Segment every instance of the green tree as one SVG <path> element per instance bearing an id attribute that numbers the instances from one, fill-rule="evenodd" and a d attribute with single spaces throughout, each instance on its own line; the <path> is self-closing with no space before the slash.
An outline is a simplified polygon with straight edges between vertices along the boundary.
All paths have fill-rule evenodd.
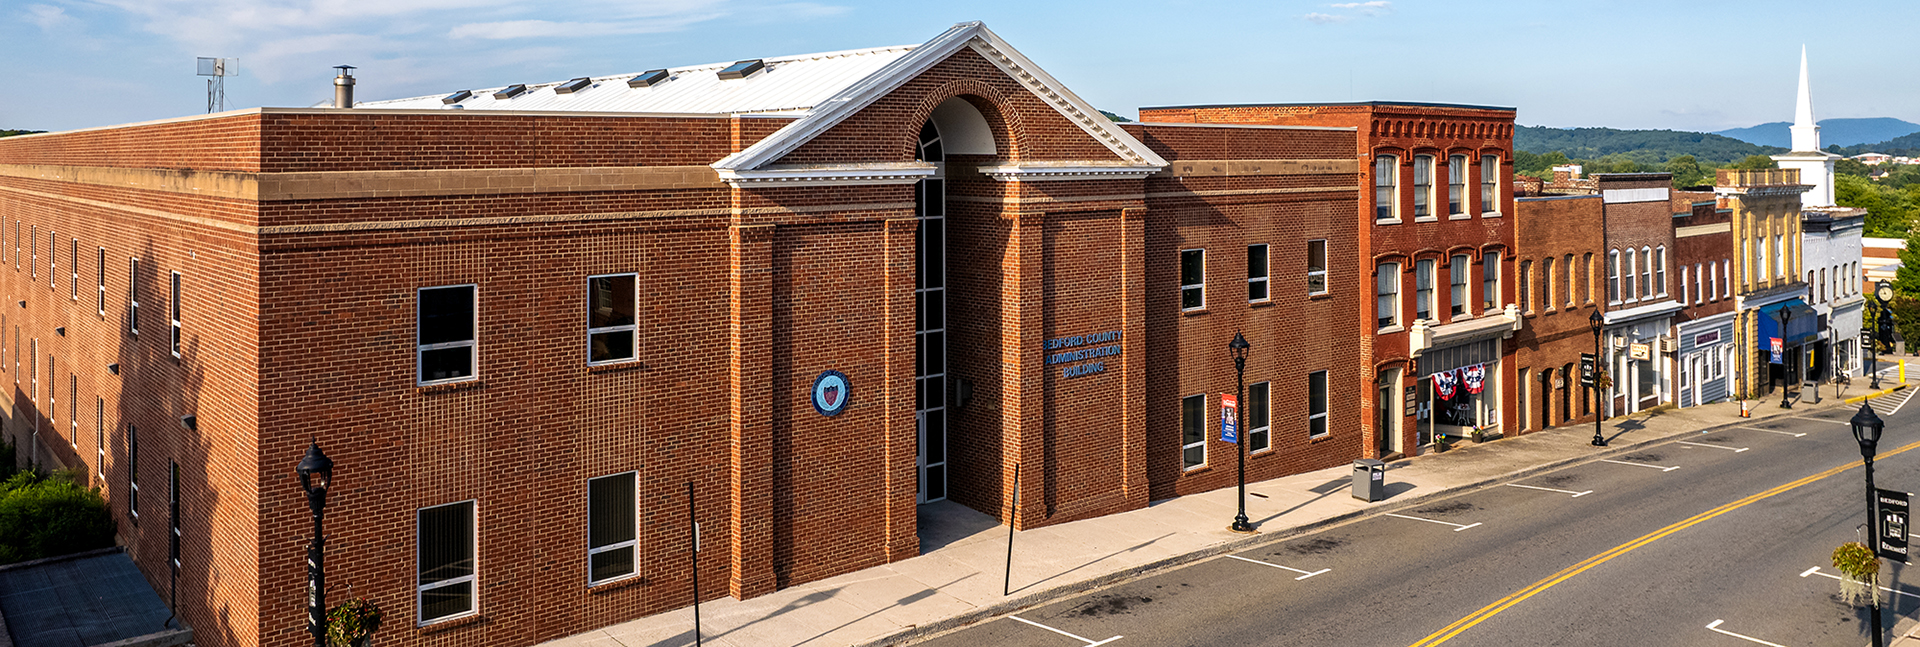
<path id="1" fill-rule="evenodd" d="M 1898 294 L 1912 298 L 1920 298 L 1920 228 L 1907 233 L 1905 237 L 1905 246 L 1896 253 L 1902 264 L 1893 282 L 1894 289 Z M 1920 337 L 1913 337 L 1919 343 Z"/>
<path id="2" fill-rule="evenodd" d="M 1707 174 L 1693 155 L 1679 155 L 1669 160 L 1664 166 L 1664 170 L 1672 175 L 1672 185 L 1676 188 L 1681 188 L 1693 186 L 1705 183 L 1707 179 Z"/>
<path id="3" fill-rule="evenodd" d="M 1861 177 L 1869 177 L 1871 168 L 1859 161 L 1850 159 L 1841 159 L 1836 161 L 1835 170 L 1836 174 L 1847 175 L 1851 175 Z"/>
<path id="4" fill-rule="evenodd" d="M 1770 156 L 1756 154 L 1750 155 L 1743 159 L 1728 166 L 1728 168 L 1751 170 L 1772 169 L 1777 167 L 1776 163 Z"/>

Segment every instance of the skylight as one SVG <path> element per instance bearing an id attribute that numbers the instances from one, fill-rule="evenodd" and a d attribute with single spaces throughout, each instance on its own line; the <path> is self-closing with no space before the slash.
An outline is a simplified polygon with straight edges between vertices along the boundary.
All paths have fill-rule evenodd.
<path id="1" fill-rule="evenodd" d="M 455 104 L 472 97 L 473 93 L 468 90 L 461 90 L 449 95 L 442 99 L 442 104 Z"/>
<path id="2" fill-rule="evenodd" d="M 581 77 L 570 80 L 555 87 L 555 94 L 570 94 L 592 86 L 590 78 L 586 77 Z"/>
<path id="3" fill-rule="evenodd" d="M 723 80 L 744 78 L 765 68 L 762 59 L 752 59 L 737 62 L 722 70 L 718 74 L 719 78 Z"/>
<path id="4" fill-rule="evenodd" d="M 656 69 L 647 71 L 628 80 L 627 84 L 633 88 L 650 87 L 664 82 L 668 80 L 670 76 L 666 69 Z"/>
<path id="5" fill-rule="evenodd" d="M 513 84 L 493 94 L 493 98 L 497 100 L 503 100 L 512 98 L 524 93 L 527 87 L 523 84 Z"/>

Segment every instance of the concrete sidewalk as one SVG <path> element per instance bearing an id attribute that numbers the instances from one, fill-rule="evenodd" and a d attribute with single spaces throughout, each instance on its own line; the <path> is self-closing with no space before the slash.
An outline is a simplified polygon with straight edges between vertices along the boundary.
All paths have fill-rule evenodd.
<path id="1" fill-rule="evenodd" d="M 1390 463 L 1386 501 L 1369 504 L 1350 497 L 1350 467 L 1342 466 L 1248 485 L 1248 513 L 1261 532 L 1251 537 L 1226 531 L 1237 506 L 1233 487 L 1159 502 L 1144 509 L 1016 533 L 1009 595 L 1001 595 L 1009 533 L 993 518 L 949 502 L 922 506 L 921 557 L 793 587 L 747 601 L 724 599 L 701 604 L 704 644 L 763 647 L 897 644 L 991 618 L 1052 599 L 1359 518 L 1414 506 L 1432 498 L 1610 455 L 1680 435 L 1757 422 L 1774 416 L 1814 414 L 1845 420 L 1847 404 L 1825 385 L 1820 404 L 1804 402 L 1781 410 L 1774 401 L 1754 403 L 1753 419 L 1740 419 L 1737 401 L 1684 409 L 1661 409 L 1607 421 L 1602 426 L 1611 446 L 1591 447 L 1592 424 L 1552 429 L 1480 444 L 1465 443 L 1450 451 Z M 548 647 L 623 647 L 693 645 L 691 608 L 664 613 L 545 643 Z M 1862 380 L 1844 394 L 1849 399 L 1892 392 L 1897 385 L 1883 379 L 1883 392 L 1868 392 Z"/>

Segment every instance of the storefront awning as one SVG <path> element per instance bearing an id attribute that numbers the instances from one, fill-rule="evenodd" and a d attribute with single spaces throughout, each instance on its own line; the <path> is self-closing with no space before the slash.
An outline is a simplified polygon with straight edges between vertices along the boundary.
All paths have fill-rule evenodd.
<path id="1" fill-rule="evenodd" d="M 1771 337 L 1782 337 L 1785 344 L 1795 344 L 1818 334 L 1818 313 L 1802 300 L 1796 298 L 1790 300 L 1768 305 L 1758 309 L 1757 330 L 1755 345 L 1758 350 L 1767 351 L 1771 350 Z M 1786 334 L 1781 334 L 1779 325 L 1781 309 L 1788 309 L 1790 313 Z"/>

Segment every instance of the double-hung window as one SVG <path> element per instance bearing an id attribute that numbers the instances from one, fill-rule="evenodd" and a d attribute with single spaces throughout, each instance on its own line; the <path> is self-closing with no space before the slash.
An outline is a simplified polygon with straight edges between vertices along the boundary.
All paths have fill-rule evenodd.
<path id="1" fill-rule="evenodd" d="M 1382 263 L 1377 266 L 1376 279 L 1376 319 L 1378 328 L 1387 328 L 1399 325 L 1398 308 L 1400 265 L 1396 263 Z"/>
<path id="2" fill-rule="evenodd" d="M 1377 156 L 1374 166 L 1374 197 L 1376 221 L 1395 221 L 1399 219 L 1399 194 L 1397 190 L 1398 166 L 1398 157 L 1390 156 Z"/>
<path id="3" fill-rule="evenodd" d="M 1205 249 L 1189 249 L 1180 251 L 1180 267 L 1182 310 L 1186 311 L 1203 309 L 1205 305 Z"/>
<path id="4" fill-rule="evenodd" d="M 1328 417 L 1328 371 L 1315 371 L 1308 375 L 1308 418 L 1307 425 L 1310 438 L 1318 438 L 1329 434 Z"/>
<path id="5" fill-rule="evenodd" d="M 57 232 L 50 230 L 48 251 L 49 261 L 49 283 L 50 289 L 57 289 Z"/>
<path id="6" fill-rule="evenodd" d="M 106 274 L 104 269 L 106 254 L 104 247 L 98 247 L 97 268 L 98 298 L 97 308 L 99 316 L 104 317 L 105 313 L 106 291 L 106 283 L 105 278 Z"/>
<path id="7" fill-rule="evenodd" d="M 637 359 L 636 288 L 637 274 L 625 274 L 594 276 L 588 278 L 587 326 L 588 364 L 598 364 L 628 361 Z"/>
<path id="8" fill-rule="evenodd" d="M 1429 218 L 1435 215 L 1430 212 L 1434 179 L 1434 156 L 1420 155 L 1414 157 L 1414 193 L 1413 214 L 1415 219 Z"/>
<path id="9" fill-rule="evenodd" d="M 96 474 L 104 489 L 106 476 L 104 470 L 106 451 L 104 444 L 104 398 L 96 397 Z"/>
<path id="10" fill-rule="evenodd" d="M 1582 296 L 1585 303 L 1592 303 L 1594 288 L 1593 284 L 1595 271 L 1594 264 L 1594 254 L 1590 252 L 1585 252 L 1582 258 L 1581 269 L 1581 284 Z"/>
<path id="11" fill-rule="evenodd" d="M 1267 381 L 1249 385 L 1247 392 L 1247 401 L 1243 403 L 1248 430 L 1247 435 L 1249 452 L 1263 451 L 1271 448 L 1270 427 L 1270 385 Z"/>
<path id="12" fill-rule="evenodd" d="M 182 275 L 176 271 L 170 273 L 170 305 L 171 345 L 172 355 L 176 358 L 181 357 L 182 319 Z"/>
<path id="13" fill-rule="evenodd" d="M 1197 394 L 1183 397 L 1181 414 L 1182 424 L 1182 462 L 1184 471 L 1203 467 L 1206 463 L 1206 394 Z"/>
<path id="14" fill-rule="evenodd" d="M 1654 285 L 1659 295 L 1666 296 L 1669 290 L 1666 271 L 1667 263 L 1665 248 L 1662 246 L 1654 250 L 1654 256 L 1651 265 L 1655 274 Z"/>
<path id="15" fill-rule="evenodd" d="M 182 564 L 180 554 L 181 531 L 179 509 L 180 496 L 179 479 L 179 470 L 177 462 L 169 460 L 169 516 L 170 536 L 169 553 L 172 567 L 177 571 Z"/>
<path id="16" fill-rule="evenodd" d="M 78 296 L 78 242 L 76 237 L 70 240 L 70 299 L 77 302 Z"/>
<path id="17" fill-rule="evenodd" d="M 1785 279 L 1785 259 L 1788 253 L 1784 240 L 1782 235 L 1776 235 L 1774 239 L 1774 277 L 1777 279 Z"/>
<path id="18" fill-rule="evenodd" d="M 1269 300 L 1269 263 L 1268 244 L 1257 244 L 1247 246 L 1247 301 L 1252 302 L 1263 302 Z"/>
<path id="19" fill-rule="evenodd" d="M 129 283 L 127 292 L 129 305 L 128 318 L 129 333 L 138 336 L 138 324 L 139 304 L 137 287 L 138 283 L 140 259 L 136 257 L 130 259 L 129 268 Z"/>
<path id="20" fill-rule="evenodd" d="M 1650 298 L 1656 295 L 1656 289 L 1653 279 L 1654 264 L 1650 248 L 1643 247 L 1640 252 L 1640 287 L 1639 294 L 1641 298 Z"/>
<path id="21" fill-rule="evenodd" d="M 1416 284 L 1415 307 L 1415 320 L 1435 320 L 1434 311 L 1435 270 L 1436 262 L 1432 259 L 1422 259 L 1415 262 L 1415 278 Z"/>
<path id="22" fill-rule="evenodd" d="M 1453 155 L 1448 158 L 1449 181 L 1448 196 L 1448 215 L 1453 216 L 1464 215 L 1466 211 L 1466 194 L 1467 162 L 1468 158 L 1464 155 Z"/>
<path id="23" fill-rule="evenodd" d="M 419 288 L 417 296 L 417 345 L 418 383 L 423 385 L 474 379 L 476 375 L 477 353 L 476 325 L 477 309 L 477 284 Z"/>
<path id="24" fill-rule="evenodd" d="M 1533 312 L 1533 305 L 1531 290 L 1531 283 L 1532 261 L 1520 261 L 1518 278 L 1519 308 L 1522 312 Z"/>
<path id="25" fill-rule="evenodd" d="M 1328 283 L 1328 247 L 1325 239 L 1307 241 L 1307 284 L 1309 296 L 1326 294 L 1329 290 Z"/>
<path id="26" fill-rule="evenodd" d="M 416 606 L 419 611 L 418 624 L 427 624 L 474 613 L 476 609 L 475 526 L 475 501 L 470 500 L 421 509 L 417 513 L 417 555 Z"/>
<path id="27" fill-rule="evenodd" d="M 1608 255 L 1607 298 L 1610 303 L 1617 303 L 1621 301 L 1621 285 L 1620 281 L 1621 259 L 1618 250 L 1611 250 Z"/>
<path id="28" fill-rule="evenodd" d="M 1731 263 L 1730 259 L 1724 259 L 1721 261 L 1722 269 L 1722 273 L 1725 279 L 1722 283 L 1721 294 L 1722 298 L 1731 298 L 1733 283 L 1731 271 Z"/>
<path id="29" fill-rule="evenodd" d="M 136 526 L 138 524 L 139 512 L 138 500 L 139 496 L 138 465 L 139 447 L 137 429 L 134 425 L 129 425 L 127 435 L 128 475 L 129 483 L 129 491 L 128 508 L 130 517 Z"/>
<path id="30" fill-rule="evenodd" d="M 1501 173 L 1500 166 L 1500 157 L 1493 155 L 1482 155 L 1481 160 L 1481 180 L 1480 189 L 1481 211 L 1485 213 L 1495 213 L 1499 211 L 1499 190 Z"/>
<path id="31" fill-rule="evenodd" d="M 1637 281 L 1637 271 L 1635 261 L 1635 252 L 1629 248 L 1622 255 L 1624 264 L 1622 285 L 1623 289 L 1622 299 L 1626 301 L 1632 301 L 1637 299 L 1636 287 Z"/>
<path id="32" fill-rule="evenodd" d="M 1555 270 L 1555 258 L 1550 256 L 1542 259 L 1541 277 L 1542 283 L 1542 294 L 1541 307 L 1546 310 L 1553 310 L 1557 304 L 1557 276 Z"/>
<path id="33" fill-rule="evenodd" d="M 1482 312 L 1494 312 L 1498 307 L 1500 299 L 1501 255 L 1499 251 L 1488 251 L 1482 253 L 1481 265 L 1482 301 Z"/>
<path id="34" fill-rule="evenodd" d="M 637 571 L 637 527 L 636 472 L 628 472 L 588 480 L 588 521 L 589 533 L 588 552 L 589 584 L 600 584 L 634 575 Z"/>
<path id="35" fill-rule="evenodd" d="M 25 243 L 30 255 L 28 267 L 30 278 L 37 278 L 38 258 L 37 235 L 37 225 L 29 226 L 29 237 Z"/>
<path id="36" fill-rule="evenodd" d="M 1680 303 L 1685 304 L 1689 303 L 1688 298 L 1690 294 L 1689 290 L 1690 286 L 1689 279 L 1689 267 L 1682 265 L 1681 270 L 1682 271 L 1680 285 L 1682 291 L 1681 295 Z"/>
<path id="37" fill-rule="evenodd" d="M 1469 255 L 1460 254 L 1451 257 L 1450 272 L 1450 313 L 1452 317 L 1458 317 L 1465 316 L 1469 311 L 1468 278 L 1470 263 Z"/>

